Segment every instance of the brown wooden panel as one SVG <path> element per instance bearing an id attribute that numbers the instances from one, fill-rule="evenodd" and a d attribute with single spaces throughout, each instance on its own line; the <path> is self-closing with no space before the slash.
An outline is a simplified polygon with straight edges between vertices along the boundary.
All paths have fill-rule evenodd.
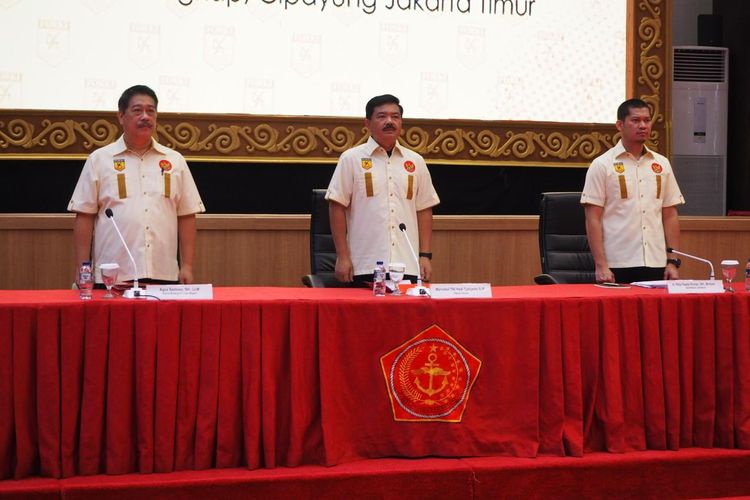
<path id="1" fill-rule="evenodd" d="M 42 225 L 48 227 L 30 228 L 18 229 L 0 227 L 0 289 L 31 289 L 70 288 L 74 280 L 76 269 L 73 249 L 72 230 L 67 227 L 56 228 L 50 227 L 53 222 L 63 222 L 62 226 L 68 226 L 70 221 L 46 221 Z"/>
<path id="2" fill-rule="evenodd" d="M 195 268 L 197 281 L 210 282 L 217 286 L 301 286 L 301 276 L 309 272 L 308 230 L 212 230 L 202 229 L 199 233 Z"/>
<path id="3" fill-rule="evenodd" d="M 300 277 L 309 271 L 308 239 L 309 215 L 201 215 L 198 219 L 198 234 L 196 264 L 196 280 L 220 286 L 301 286 Z M 436 216 L 434 226 L 434 282 L 489 282 L 496 285 L 531 284 L 534 275 L 540 272 L 537 237 L 537 216 Z M 72 237 L 73 216 L 69 214 L 0 214 L 0 289 L 70 288 L 75 270 Z M 731 258 L 745 262 L 750 255 L 750 218 L 734 217 L 683 217 L 681 250 L 710 259 L 718 269 L 720 260 Z M 682 277 L 704 279 L 708 276 L 707 265 L 683 259 Z"/>

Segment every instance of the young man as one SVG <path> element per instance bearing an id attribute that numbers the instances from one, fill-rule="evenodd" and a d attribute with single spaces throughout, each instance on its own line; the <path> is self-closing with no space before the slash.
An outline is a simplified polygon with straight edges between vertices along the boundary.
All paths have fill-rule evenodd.
<path id="1" fill-rule="evenodd" d="M 158 100 L 153 90 L 143 85 L 137 85 L 124 91 L 118 102 L 118 119 L 124 133 L 117 141 L 93 152 L 86 161 L 67 210 L 75 212 L 74 237 L 77 266 L 84 261 L 92 260 L 96 270 L 96 282 L 101 283 L 98 264 L 111 262 L 120 264 L 120 280 L 132 280 L 136 278 L 153 282 L 171 282 L 192 283 L 196 231 L 195 214 L 205 210 L 197 189 L 185 160 L 181 154 L 156 142 L 152 136 L 156 128 Z M 115 220 L 137 263 L 137 276 L 119 237 L 105 214 L 107 208 L 112 210 Z M 180 263 L 176 262 L 179 241 Z M 94 242 L 92 255 L 91 249 L 92 237 Z"/>
<path id="2" fill-rule="evenodd" d="M 651 118 L 649 106 L 640 99 L 629 99 L 618 107 L 616 127 L 621 134 L 621 140 L 611 149 L 593 161 L 588 170 L 581 200 L 584 205 L 588 241 L 595 263 L 596 281 L 628 283 L 635 281 L 669 279 L 678 279 L 679 259 L 667 259 L 666 247 L 679 248 L 680 233 L 677 206 L 684 202 L 669 161 L 644 145 L 651 134 Z"/>
<path id="3" fill-rule="evenodd" d="M 329 202 L 330 223 L 337 256 L 335 274 L 339 281 L 361 283 L 371 280 L 376 261 L 406 263 L 406 278 L 415 280 L 418 275 L 429 282 L 432 273 L 431 258 L 432 207 L 440 202 L 432 184 L 430 175 L 423 158 L 418 154 L 402 146 L 398 141 L 402 128 L 402 108 L 397 97 L 387 94 L 372 98 L 367 104 L 365 124 L 371 135 L 366 143 L 345 151 L 341 156 L 329 185 L 326 198 Z M 418 266 L 399 227 L 403 223 L 419 257 Z"/>

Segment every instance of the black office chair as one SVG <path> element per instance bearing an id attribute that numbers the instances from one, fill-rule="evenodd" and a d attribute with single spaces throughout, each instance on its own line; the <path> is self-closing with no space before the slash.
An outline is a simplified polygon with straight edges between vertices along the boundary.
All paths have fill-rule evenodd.
<path id="1" fill-rule="evenodd" d="M 328 203 L 325 199 L 326 189 L 312 189 L 312 200 L 310 226 L 310 265 L 311 273 L 302 277 L 302 283 L 308 287 L 345 287 L 349 285 L 339 282 L 335 277 L 335 269 L 336 257 L 335 248 L 331 232 L 329 218 Z"/>
<path id="2" fill-rule="evenodd" d="M 595 265 L 589 248 L 586 234 L 584 209 L 580 202 L 581 192 L 548 192 L 542 194 L 539 223 L 539 244 L 542 274 L 535 277 L 534 281 L 538 284 L 588 283 L 595 283 Z"/>

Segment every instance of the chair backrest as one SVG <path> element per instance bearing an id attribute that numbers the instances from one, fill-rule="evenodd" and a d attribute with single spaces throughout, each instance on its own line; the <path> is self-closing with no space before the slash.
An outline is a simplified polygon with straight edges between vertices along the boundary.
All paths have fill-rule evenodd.
<path id="1" fill-rule="evenodd" d="M 589 248 L 586 234 L 584 208 L 580 202 L 581 192 L 547 192 L 542 194 L 540 206 L 539 233 L 539 244 L 542 272 L 550 275 L 559 283 L 595 283 L 595 265 Z"/>
<path id="2" fill-rule="evenodd" d="M 311 287 L 339 287 L 347 285 L 338 282 L 335 277 L 336 252 L 330 227 L 328 202 L 325 198 L 326 189 L 312 189 L 312 195 L 310 229 L 310 275 L 305 276 L 301 279 L 305 285 Z"/>
<path id="3" fill-rule="evenodd" d="M 330 226 L 328 201 L 325 199 L 326 189 L 312 189 L 312 197 L 310 227 L 310 270 L 311 274 L 319 274 L 322 272 L 330 272 L 335 272 L 336 253 Z"/>

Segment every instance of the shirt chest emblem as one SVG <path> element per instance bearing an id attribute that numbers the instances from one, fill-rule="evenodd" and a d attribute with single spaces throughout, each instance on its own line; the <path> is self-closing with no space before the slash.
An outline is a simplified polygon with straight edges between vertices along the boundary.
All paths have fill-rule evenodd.
<path id="1" fill-rule="evenodd" d="M 114 165 L 113 165 L 115 170 L 119 172 L 122 172 L 125 168 L 126 167 L 124 159 L 114 159 L 113 161 Z"/>
<path id="2" fill-rule="evenodd" d="M 624 173 L 625 169 L 624 163 L 622 162 L 616 162 L 613 164 L 613 168 L 616 173 L 620 174 Z"/>
<path id="3" fill-rule="evenodd" d="M 370 170 L 372 167 L 372 159 L 370 158 L 362 158 L 361 161 L 361 167 L 365 170 Z"/>
<path id="4" fill-rule="evenodd" d="M 652 171 L 657 174 L 661 174 L 663 170 L 662 166 L 658 163 L 653 163 L 651 166 Z"/>

